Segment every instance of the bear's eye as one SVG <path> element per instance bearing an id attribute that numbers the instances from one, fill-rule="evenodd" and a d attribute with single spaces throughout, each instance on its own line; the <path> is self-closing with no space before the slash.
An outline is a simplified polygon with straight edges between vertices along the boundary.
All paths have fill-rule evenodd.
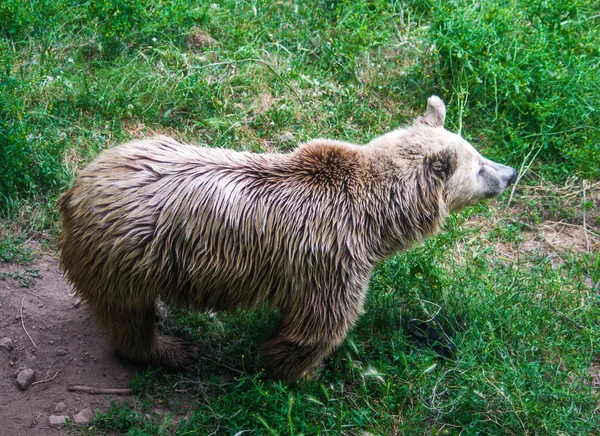
<path id="1" fill-rule="evenodd" d="M 483 175 L 485 171 L 485 167 L 482 165 L 480 165 L 480 168 L 477 174 L 479 176 L 483 176 Z"/>

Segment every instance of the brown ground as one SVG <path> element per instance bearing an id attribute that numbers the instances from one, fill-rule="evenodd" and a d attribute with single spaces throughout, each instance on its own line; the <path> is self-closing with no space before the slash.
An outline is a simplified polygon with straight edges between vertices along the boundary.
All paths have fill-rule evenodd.
<path id="1" fill-rule="evenodd" d="M 67 415 L 71 418 L 84 408 L 107 410 L 111 399 L 109 395 L 94 395 L 67 391 L 67 386 L 80 384 L 103 388 L 126 388 L 135 370 L 132 366 L 116 357 L 104 335 L 95 327 L 84 305 L 80 304 L 71 293 L 71 289 L 61 274 L 56 256 L 44 253 L 34 264 L 25 266 L 9 264 L 0 264 L 0 276 L 4 273 L 24 272 L 28 267 L 38 270 L 43 277 L 39 278 L 29 288 L 21 287 L 20 282 L 9 275 L 0 280 L 0 339 L 7 337 L 13 339 L 12 350 L 0 347 L 0 434 L 8 436 L 68 434 L 66 428 L 49 428 L 49 415 Z M 37 381 L 50 379 L 59 371 L 58 375 L 49 381 L 33 385 L 23 392 L 16 382 L 16 376 L 22 368 L 32 368 L 36 373 Z M 63 412 L 55 414 L 55 405 L 60 402 L 66 403 L 67 409 Z M 22 307 L 24 325 L 37 347 L 33 345 L 23 328 L 20 315 Z"/>

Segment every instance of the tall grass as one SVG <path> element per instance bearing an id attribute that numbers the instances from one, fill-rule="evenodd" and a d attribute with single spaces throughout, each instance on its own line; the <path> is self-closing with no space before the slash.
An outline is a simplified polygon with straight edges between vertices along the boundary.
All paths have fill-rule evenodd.
<path id="1" fill-rule="evenodd" d="M 452 106 L 450 122 L 503 161 L 516 166 L 533 162 L 536 169 L 557 181 L 574 172 L 582 177 L 597 178 L 600 165 L 598 118 L 598 30 L 597 3 L 584 0 L 548 2 L 534 0 L 514 3 L 450 1 L 335 1 L 315 3 L 241 2 L 200 3 L 175 0 L 31 1 L 5 0 L 0 7 L 1 108 L 0 141 L 2 148 L 0 209 L 5 215 L 24 201 L 53 199 L 70 181 L 74 169 L 91 158 L 100 150 L 131 137 L 158 131 L 177 132 L 179 137 L 218 146 L 257 149 L 281 149 L 291 146 L 282 139 L 294 134 L 294 143 L 318 135 L 365 141 L 374 135 L 408 121 L 431 93 L 441 94 Z M 208 39 L 194 44 L 194 36 L 207 34 Z"/>
<path id="2" fill-rule="evenodd" d="M 586 0 L 563 0 L 553 1 L 534 0 L 521 2 L 489 1 L 485 2 L 439 1 L 429 2 L 430 11 L 427 16 L 431 22 L 431 36 L 436 52 L 436 64 L 441 86 L 448 95 L 455 96 L 458 103 L 464 106 L 465 120 L 483 130 L 499 154 L 510 156 L 513 163 L 539 152 L 540 171 L 551 177 L 562 178 L 574 171 L 583 177 L 597 178 L 600 174 L 599 122 L 600 116 L 597 106 L 599 85 L 600 26 L 597 2 Z"/>

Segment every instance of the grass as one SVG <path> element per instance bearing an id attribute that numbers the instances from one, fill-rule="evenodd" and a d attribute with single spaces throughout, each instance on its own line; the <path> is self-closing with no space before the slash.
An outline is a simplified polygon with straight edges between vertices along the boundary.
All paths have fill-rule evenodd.
<path id="1" fill-rule="evenodd" d="M 150 368 L 131 383 L 139 396 L 124 408 L 120 404 L 97 416 L 88 433 L 174 434 L 598 434 L 598 371 L 600 257 L 596 252 L 599 229 L 600 138 L 598 65 L 600 41 L 597 2 L 582 0 L 499 2 L 416 0 L 393 2 L 375 0 L 306 2 L 236 1 L 205 3 L 176 0 L 52 0 L 5 0 L 0 8 L 0 214 L 3 220 L 0 261 L 26 262 L 31 256 L 24 242 L 38 232 L 57 233 L 56 196 L 70 184 L 76 172 L 102 150 L 133 138 L 164 132 L 184 141 L 251 151 L 287 151 L 302 141 L 318 136 L 363 142 L 408 122 L 423 110 L 427 96 L 438 93 L 449 105 L 447 128 L 460 132 L 493 159 L 520 168 L 524 177 L 509 210 L 504 208 L 508 195 L 496 204 L 478 206 L 450 219 L 443 233 L 414 250 L 391 259 L 374 272 L 365 315 L 316 380 L 287 385 L 270 382 L 263 374 L 257 346 L 276 321 L 276 315 L 260 312 L 211 315 L 174 311 L 161 328 L 201 343 L 203 354 L 197 365 L 177 375 Z"/>
<path id="2" fill-rule="evenodd" d="M 317 379 L 287 385 L 271 382 L 262 373 L 256 348 L 276 319 L 265 312 L 210 315 L 175 311 L 162 326 L 163 330 L 199 342 L 203 353 L 199 363 L 182 374 L 168 374 L 154 368 L 138 375 L 131 385 L 140 396 L 138 402 L 124 408 L 119 404 L 94 420 L 94 431 L 117 430 L 134 434 L 241 434 L 397 434 L 596 434 L 600 428 L 598 409 L 599 392 L 592 387 L 592 371 L 597 369 L 600 312 L 597 281 L 591 289 L 583 280 L 600 271 L 573 254 L 558 263 L 544 251 L 549 248 L 540 240 L 537 247 L 525 249 L 511 217 L 482 206 L 449 220 L 444 233 L 410 252 L 396 257 L 375 270 L 365 313 L 343 346 L 334 354 Z M 472 222 L 489 223 L 491 213 L 502 216 L 493 223 L 497 231 L 483 234 Z"/>

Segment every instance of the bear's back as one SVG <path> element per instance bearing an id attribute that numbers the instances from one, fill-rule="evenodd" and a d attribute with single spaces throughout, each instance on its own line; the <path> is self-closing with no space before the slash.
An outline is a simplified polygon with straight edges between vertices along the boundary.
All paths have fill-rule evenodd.
<path id="1" fill-rule="evenodd" d="M 195 298 L 197 306 L 217 309 L 223 304 L 247 307 L 272 299 L 275 289 L 297 285 L 299 289 L 308 289 L 302 277 L 313 277 L 302 271 L 332 268 L 331 264 L 348 257 L 349 244 L 361 245 L 352 235 L 353 215 L 353 173 L 360 165 L 354 152 L 345 155 L 340 144 L 306 145 L 293 154 L 257 154 L 179 144 L 168 138 L 161 137 L 127 144 L 106 151 L 82 171 L 73 187 L 60 202 L 68 231 L 77 237 L 78 243 L 94 254 L 92 267 L 105 269 L 101 273 L 119 279 L 119 271 L 127 271 L 126 287 L 151 277 L 153 284 L 169 297 L 184 304 Z M 68 217 L 71 210 L 77 215 Z"/>

